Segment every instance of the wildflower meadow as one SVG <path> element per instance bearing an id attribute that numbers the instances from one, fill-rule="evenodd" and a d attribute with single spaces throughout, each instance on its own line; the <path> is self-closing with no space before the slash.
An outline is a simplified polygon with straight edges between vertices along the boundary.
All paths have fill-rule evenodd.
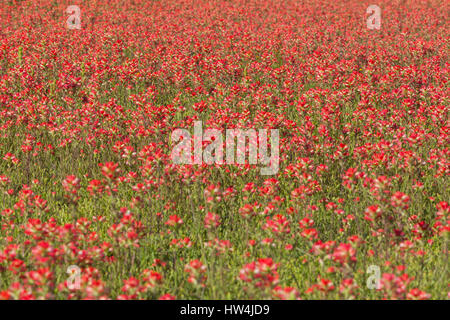
<path id="1" fill-rule="evenodd" d="M 426 299 L 441 300 L 450 298 L 449 249 L 450 228 L 449 1 L 441 0 L 104 0 L 0 0 L 0 300 L 60 299 L 165 300 L 382 299 Z"/>

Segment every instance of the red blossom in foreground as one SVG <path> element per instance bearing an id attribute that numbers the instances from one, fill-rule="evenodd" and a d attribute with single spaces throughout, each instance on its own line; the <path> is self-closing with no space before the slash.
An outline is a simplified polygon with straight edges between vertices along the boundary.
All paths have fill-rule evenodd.
<path id="1" fill-rule="evenodd" d="M 169 294 L 166 294 L 162 295 L 160 298 L 159 296 L 159 300 L 174 300 L 177 298 L 174 296 Z"/>
<path id="2" fill-rule="evenodd" d="M 285 288 L 278 286 L 273 289 L 273 296 L 279 299 L 284 300 L 300 300 L 299 292 L 294 288 L 290 287 L 285 287 Z"/>
<path id="3" fill-rule="evenodd" d="M 290 232 L 289 221 L 284 216 L 277 214 L 272 220 L 268 217 L 267 217 L 265 225 L 264 224 L 263 229 L 267 229 L 274 233 L 275 234 L 280 235 L 285 234 L 289 234 Z"/>
<path id="4" fill-rule="evenodd" d="M 258 260 L 245 265 L 239 272 L 239 279 L 245 282 L 253 284 L 256 287 L 273 287 L 277 284 L 279 280 L 279 276 L 277 272 L 278 264 L 274 263 L 271 258 L 260 258 Z"/>
<path id="5" fill-rule="evenodd" d="M 195 259 L 186 264 L 184 270 L 185 272 L 189 273 L 188 282 L 194 285 L 195 286 L 204 287 L 205 285 L 206 278 L 207 278 L 205 273 L 206 271 L 206 267 L 203 263 L 196 259 Z"/>
<path id="6" fill-rule="evenodd" d="M 207 229 L 214 229 L 218 227 L 221 223 L 220 220 L 220 216 L 214 213 L 210 212 L 209 212 L 205 215 L 204 222 L 204 227 Z"/>
<path id="7" fill-rule="evenodd" d="M 179 217 L 176 215 L 171 215 L 167 221 L 165 223 L 166 225 L 174 227 L 177 227 L 183 224 L 183 220 Z"/>
<path id="8" fill-rule="evenodd" d="M 62 181 L 62 185 L 65 192 L 66 192 L 65 196 L 69 201 L 73 202 L 77 202 L 79 198 L 78 193 L 79 188 L 80 190 L 80 181 L 77 177 L 73 175 L 69 175 Z"/>
<path id="9" fill-rule="evenodd" d="M 419 288 L 413 288 L 415 289 L 411 289 L 407 294 L 406 298 L 409 300 L 426 300 L 430 299 L 431 295 L 425 292 L 418 289 Z"/>

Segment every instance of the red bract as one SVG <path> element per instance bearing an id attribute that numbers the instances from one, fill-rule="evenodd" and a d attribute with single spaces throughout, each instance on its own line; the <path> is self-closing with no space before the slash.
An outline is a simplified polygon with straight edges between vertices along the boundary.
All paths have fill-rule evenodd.
<path id="1" fill-rule="evenodd" d="M 206 229 L 212 229 L 216 228 L 221 224 L 220 220 L 220 216 L 217 215 L 217 214 L 210 212 L 208 212 L 205 216 L 204 221 L 204 225 Z"/>
<path id="2" fill-rule="evenodd" d="M 273 287 L 277 284 L 279 280 L 279 276 L 277 272 L 278 264 L 274 263 L 271 258 L 260 258 L 258 260 L 245 265 L 239 272 L 239 279 L 245 282 L 250 283 L 257 287 Z"/>
<path id="3" fill-rule="evenodd" d="M 160 298 L 159 296 L 159 300 L 174 300 L 177 298 L 174 296 L 169 294 L 166 294 L 162 295 Z"/>
<path id="4" fill-rule="evenodd" d="M 80 181 L 77 177 L 73 175 L 69 175 L 62 181 L 62 185 L 65 192 L 66 192 L 65 197 L 70 201 L 74 203 L 75 203 L 79 200 L 78 191 L 80 188 Z"/>
<path id="5" fill-rule="evenodd" d="M 137 220 L 133 218 L 131 214 L 128 213 L 123 216 L 118 224 L 114 224 L 108 229 L 108 234 L 112 239 L 118 246 L 127 248 L 131 246 L 135 247 L 139 247 L 140 240 L 144 235 L 145 227 L 142 222 Z"/>
<path id="6" fill-rule="evenodd" d="M 405 194 L 401 192 L 395 192 L 392 196 L 390 200 L 391 200 L 391 204 L 393 207 L 397 207 L 403 209 L 408 209 L 410 200 L 410 197 Z"/>
<path id="7" fill-rule="evenodd" d="M 356 262 L 356 251 L 351 244 L 343 243 L 341 243 L 336 247 L 334 251 L 331 255 L 332 260 L 341 264 L 347 264 Z"/>
<path id="8" fill-rule="evenodd" d="M 89 266 L 88 268 L 81 270 L 81 275 L 78 289 L 76 286 L 72 287 L 69 285 L 69 281 L 65 281 L 58 286 L 60 290 L 68 292 L 68 299 L 98 300 L 107 299 L 105 284 L 100 278 L 100 275 L 98 270 Z"/>
<path id="9" fill-rule="evenodd" d="M 183 224 L 183 220 L 179 217 L 176 215 L 171 215 L 167 221 L 166 220 L 165 224 L 172 227 L 176 227 L 181 225 Z"/>
<path id="10" fill-rule="evenodd" d="M 103 186 L 101 182 L 101 181 L 94 179 L 90 181 L 87 188 L 87 191 L 93 196 L 97 195 L 101 195 L 103 191 Z"/>
<path id="11" fill-rule="evenodd" d="M 278 286 L 273 289 L 273 296 L 279 299 L 284 300 L 298 300 L 300 299 L 298 291 L 294 288 L 290 287 L 285 287 L 285 288 Z"/>
<path id="12" fill-rule="evenodd" d="M 189 263 L 185 265 L 184 270 L 185 272 L 189 273 L 188 282 L 197 287 L 203 287 L 205 286 L 205 282 L 207 278 L 206 274 L 206 266 L 200 261 L 196 259 L 189 262 Z"/>
<path id="13" fill-rule="evenodd" d="M 431 295 L 426 293 L 427 292 L 422 291 L 417 288 L 414 288 L 409 291 L 406 297 L 409 300 L 426 300 L 430 299 Z"/>
<path id="14" fill-rule="evenodd" d="M 111 162 L 110 162 L 103 163 L 99 163 L 99 167 L 101 168 L 101 172 L 103 176 L 109 180 L 113 180 L 117 179 L 118 175 L 120 172 L 120 168 L 118 168 L 118 164 L 116 163 Z"/>
<path id="15" fill-rule="evenodd" d="M 289 234 L 290 232 L 289 221 L 284 216 L 280 215 L 276 215 L 273 219 L 267 218 L 265 225 L 264 224 L 263 229 L 267 229 L 273 233 L 277 235 Z"/>

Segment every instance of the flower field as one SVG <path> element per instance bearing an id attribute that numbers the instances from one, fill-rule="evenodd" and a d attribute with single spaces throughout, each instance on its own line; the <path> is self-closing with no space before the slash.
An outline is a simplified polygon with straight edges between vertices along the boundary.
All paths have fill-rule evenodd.
<path id="1" fill-rule="evenodd" d="M 29 1 L 2 0 L 0 6 L 0 299 L 446 299 L 450 298 L 449 249 L 450 229 L 450 167 L 449 2 L 444 0 L 342 0 L 111 0 Z M 199 163 L 175 164 L 170 154 L 176 144 L 171 133 L 180 128 L 192 131 L 199 120 L 205 129 L 279 130 L 278 171 L 264 176 L 260 164 Z M 378 28 L 369 28 L 370 5 L 381 8 Z M 202 140 L 200 149 L 208 148 L 209 142 Z"/>

